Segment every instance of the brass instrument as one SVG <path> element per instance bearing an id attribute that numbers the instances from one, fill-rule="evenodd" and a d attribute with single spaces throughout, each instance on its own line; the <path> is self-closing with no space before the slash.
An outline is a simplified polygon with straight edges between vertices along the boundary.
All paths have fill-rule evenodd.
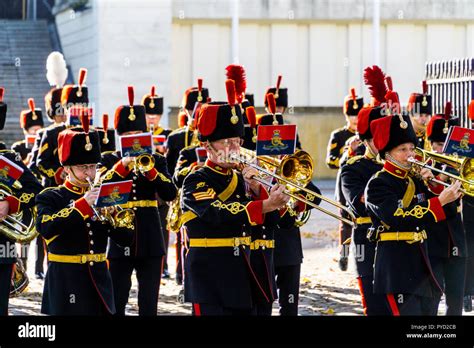
<path id="1" fill-rule="evenodd" d="M 147 172 L 153 168 L 155 164 L 155 160 L 153 156 L 153 155 L 145 153 L 140 155 L 136 157 L 134 157 L 134 168 L 135 172 L 139 172 L 143 173 Z"/>
<path id="2" fill-rule="evenodd" d="M 115 228 L 126 227 L 131 229 L 134 228 L 135 212 L 131 209 L 124 209 L 118 205 L 113 207 L 114 209 L 114 213 L 111 213 L 108 208 L 103 208 L 99 210 L 94 206 L 91 207 L 94 212 L 95 216 L 103 223 L 107 223 L 111 224 Z M 86 177 L 91 189 L 97 185 L 92 182 L 91 178 Z"/>
<path id="3" fill-rule="evenodd" d="M 461 192 L 470 196 L 474 196 L 474 159 L 468 158 L 463 158 L 455 156 L 436 153 L 436 152 L 424 150 L 416 147 L 415 152 L 416 155 L 422 158 L 421 162 L 415 158 L 409 159 L 409 162 L 419 167 L 426 168 L 447 176 L 452 179 L 460 181 L 462 187 Z M 428 165 L 427 163 L 430 159 L 436 162 L 448 165 L 459 172 L 459 176 L 437 168 L 432 165 Z M 435 179 L 431 179 L 431 181 L 444 186 L 450 186 L 450 183 Z"/>
<path id="4" fill-rule="evenodd" d="M 179 189 L 176 197 L 170 204 L 166 219 L 167 221 L 167 229 L 172 232 L 174 233 L 178 233 L 181 227 L 180 218 L 182 215 L 182 209 L 181 211 L 180 203 L 182 191 L 183 190 Z"/>
<path id="5" fill-rule="evenodd" d="M 247 165 L 270 177 L 276 178 L 278 182 L 286 187 L 285 193 L 295 200 L 300 201 L 304 203 L 352 226 L 356 226 L 356 218 L 352 211 L 339 203 L 304 187 L 311 181 L 313 170 L 313 162 L 310 155 L 306 152 L 302 150 L 296 151 L 294 154 L 285 156 L 281 159 L 274 158 L 269 156 L 256 156 L 255 151 L 250 150 L 240 147 L 240 155 L 233 156 L 233 160 L 239 163 Z M 352 220 L 347 219 L 319 206 L 308 199 L 296 195 L 296 192 L 302 192 L 306 193 L 307 197 L 316 197 L 336 207 L 345 211 Z M 259 177 L 253 178 L 265 186 L 272 186 L 268 182 Z M 256 158 L 262 163 L 262 166 L 254 164 Z M 271 168 L 275 169 L 275 173 L 270 169 Z"/>
<path id="6" fill-rule="evenodd" d="M 32 240 L 37 237 L 38 233 L 35 226 L 36 215 L 36 211 L 33 207 L 29 212 L 31 216 L 26 216 L 30 221 L 28 225 L 27 225 L 21 221 L 24 217 L 24 213 L 20 212 L 6 216 L 4 220 L 0 222 L 0 233 L 10 240 L 17 243 L 28 243 Z M 6 196 L 12 195 L 12 190 L 10 187 L 0 184 L 0 201 L 5 199 Z M 21 184 L 18 183 L 13 185 L 14 188 L 21 188 Z"/>

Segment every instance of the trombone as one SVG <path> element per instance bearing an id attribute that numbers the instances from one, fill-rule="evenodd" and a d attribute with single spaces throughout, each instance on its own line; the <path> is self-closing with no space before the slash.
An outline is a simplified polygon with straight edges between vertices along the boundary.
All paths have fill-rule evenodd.
<path id="1" fill-rule="evenodd" d="M 407 160 L 418 167 L 426 168 L 444 175 L 452 179 L 460 181 L 462 186 L 461 192 L 474 198 L 474 159 L 468 158 L 462 158 L 455 156 L 451 156 L 437 153 L 432 151 L 424 150 L 420 148 L 415 148 L 415 154 L 423 159 L 421 161 L 414 158 Z M 427 163 L 430 159 L 436 162 L 448 165 L 458 171 L 460 175 L 456 175 L 428 164 Z M 449 183 L 435 179 L 431 179 L 430 181 L 446 186 L 446 187 L 451 185 Z"/>
<path id="2" fill-rule="evenodd" d="M 346 207 L 337 202 L 304 187 L 311 181 L 313 170 L 313 163 L 311 157 L 307 152 L 300 150 L 291 155 L 287 155 L 280 159 L 273 158 L 269 156 L 256 156 L 255 151 L 250 150 L 240 147 L 240 155 L 231 156 L 232 160 L 236 161 L 249 166 L 268 176 L 273 177 L 286 186 L 284 193 L 296 200 L 304 203 L 354 227 L 356 226 L 356 218 L 352 212 Z M 336 207 L 345 211 L 349 216 L 351 220 L 342 217 L 326 209 L 321 207 L 310 200 L 299 196 L 294 193 L 301 191 L 306 193 L 311 197 L 316 197 Z M 253 178 L 265 186 L 272 186 L 270 183 L 258 176 Z M 256 158 L 262 162 L 265 167 L 259 166 L 252 162 Z M 271 166 L 276 170 L 275 174 L 270 170 Z"/>

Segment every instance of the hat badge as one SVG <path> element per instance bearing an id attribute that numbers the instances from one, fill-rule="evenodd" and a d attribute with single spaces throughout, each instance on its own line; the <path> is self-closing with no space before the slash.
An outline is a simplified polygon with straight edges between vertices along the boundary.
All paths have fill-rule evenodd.
<path id="1" fill-rule="evenodd" d="M 130 106 L 130 113 L 128 117 L 128 119 L 131 121 L 135 121 L 136 119 L 136 115 L 135 117 L 133 106 Z"/>
<path id="2" fill-rule="evenodd" d="M 427 100 L 426 95 L 423 96 L 422 105 L 424 107 L 426 107 L 428 104 Z"/>

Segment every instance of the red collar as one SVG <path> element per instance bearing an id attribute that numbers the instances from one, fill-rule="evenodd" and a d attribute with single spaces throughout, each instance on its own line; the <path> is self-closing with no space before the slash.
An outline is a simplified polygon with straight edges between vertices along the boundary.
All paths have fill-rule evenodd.
<path id="1" fill-rule="evenodd" d="M 225 175 L 229 174 L 231 171 L 231 169 L 229 168 L 224 168 L 215 163 L 208 159 L 207 159 L 205 163 L 205 167 L 206 166 L 212 170 L 220 174 Z"/>
<path id="2" fill-rule="evenodd" d="M 81 195 L 85 193 L 88 189 L 87 187 L 83 187 L 77 186 L 72 183 L 68 180 L 67 179 L 64 183 L 64 187 L 70 191 L 77 194 Z"/>
<path id="3" fill-rule="evenodd" d="M 408 176 L 409 170 L 404 169 L 387 160 L 384 165 L 384 170 L 393 175 L 399 178 L 404 179 Z"/>

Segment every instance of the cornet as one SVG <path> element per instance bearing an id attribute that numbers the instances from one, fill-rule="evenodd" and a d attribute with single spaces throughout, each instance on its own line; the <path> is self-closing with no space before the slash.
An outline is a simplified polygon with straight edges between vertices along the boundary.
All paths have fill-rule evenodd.
<path id="1" fill-rule="evenodd" d="M 134 162 L 134 168 L 135 172 L 139 172 L 143 174 L 143 173 L 147 172 L 153 168 L 155 164 L 155 160 L 153 156 L 153 155 L 145 153 L 133 158 Z"/>

